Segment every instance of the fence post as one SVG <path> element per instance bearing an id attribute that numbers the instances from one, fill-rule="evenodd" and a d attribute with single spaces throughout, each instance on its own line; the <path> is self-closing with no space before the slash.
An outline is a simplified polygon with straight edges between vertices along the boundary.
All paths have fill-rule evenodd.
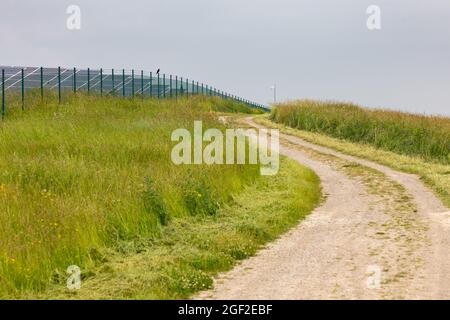
<path id="1" fill-rule="evenodd" d="M 170 98 L 172 98 L 172 75 L 170 75 L 169 78 L 170 86 L 169 84 L 170 92 L 169 90 Z"/>
<path id="2" fill-rule="evenodd" d="M 141 90 L 142 100 L 144 97 L 144 72 L 145 71 L 141 70 Z"/>
<path id="3" fill-rule="evenodd" d="M 41 97 L 41 101 L 43 101 L 44 97 L 44 91 L 43 86 L 44 88 L 43 79 L 43 67 L 40 67 L 40 85 Z"/>
<path id="4" fill-rule="evenodd" d="M 149 85 L 150 95 L 151 99 L 153 97 L 153 93 L 152 90 L 153 92 L 152 88 L 153 90 L 152 81 L 152 72 L 150 72 L 150 81 Z"/>
<path id="5" fill-rule="evenodd" d="M 111 72 L 112 72 L 111 74 L 111 78 L 112 90 L 111 91 L 113 96 L 115 96 L 115 78 L 114 69 L 112 69 Z"/>
<path id="6" fill-rule="evenodd" d="M 186 96 L 189 97 L 189 82 L 187 78 L 186 81 Z"/>
<path id="7" fill-rule="evenodd" d="M 102 98 L 103 95 L 103 70 L 101 67 L 100 72 L 100 92 Z"/>
<path id="8" fill-rule="evenodd" d="M 122 95 L 124 98 L 126 94 L 125 89 L 125 69 L 122 69 Z"/>
<path id="9" fill-rule="evenodd" d="M 158 72 L 157 77 L 157 96 L 159 100 L 160 97 L 160 75 Z"/>
<path id="10" fill-rule="evenodd" d="M 178 76 L 175 76 L 175 98 L 178 99 Z"/>
<path id="11" fill-rule="evenodd" d="M 87 71 L 87 87 L 88 95 L 90 95 L 90 68 L 88 68 Z"/>
<path id="12" fill-rule="evenodd" d="M 180 77 L 180 94 L 183 95 L 184 94 L 183 89 L 184 91 L 183 86 L 183 79 L 184 78 Z"/>
<path id="13" fill-rule="evenodd" d="M 58 67 L 58 99 L 60 105 L 61 103 L 61 67 Z"/>
<path id="14" fill-rule="evenodd" d="M 135 80 L 134 69 L 132 69 L 132 95 L 134 98 L 135 94 Z"/>
<path id="15" fill-rule="evenodd" d="M 166 98 L 166 77 L 164 73 L 163 76 L 163 98 Z"/>
<path id="16" fill-rule="evenodd" d="M 2 95 L 2 120 L 4 119 L 6 107 L 5 94 L 5 71 L 6 70 L 2 69 L 2 81 L 1 85 Z"/>
<path id="17" fill-rule="evenodd" d="M 24 70 L 22 67 L 21 72 L 21 88 L 22 104 L 22 110 L 24 110 L 25 98 L 25 89 L 24 80 L 25 82 L 24 75 Z"/>
<path id="18" fill-rule="evenodd" d="M 76 95 L 76 68 L 73 68 L 73 90 Z"/>

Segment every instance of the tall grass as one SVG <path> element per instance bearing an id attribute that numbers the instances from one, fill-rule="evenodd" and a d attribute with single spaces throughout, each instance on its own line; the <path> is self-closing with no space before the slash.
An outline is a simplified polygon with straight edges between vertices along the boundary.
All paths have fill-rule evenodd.
<path id="1" fill-rule="evenodd" d="M 242 165 L 228 166 L 174 166 L 169 158 L 173 144 L 170 140 L 171 132 L 177 128 L 192 128 L 194 120 L 203 120 L 204 127 L 222 128 L 212 111 L 235 112 L 254 112 L 243 105 L 215 98 L 197 98 L 170 100 L 103 98 L 83 96 L 67 97 L 60 106 L 54 96 L 47 96 L 44 104 L 32 92 L 27 98 L 26 111 L 21 111 L 20 100 L 8 96 L 8 112 L 5 121 L 0 122 L 0 297 L 27 291 L 36 292 L 44 289 L 51 282 L 65 272 L 69 265 L 87 266 L 96 264 L 104 258 L 98 252 L 104 248 L 113 248 L 125 240 L 157 238 L 163 228 L 175 218 L 204 214 L 214 215 L 217 209 L 229 201 L 247 185 L 259 178 L 259 166 Z"/>
<path id="2" fill-rule="evenodd" d="M 417 156 L 426 160 L 450 165 L 450 119 L 445 117 L 415 115 L 406 113 L 384 110 L 369 110 L 352 104 L 332 102 L 323 102 L 307 100 L 303 100 L 278 105 L 272 112 L 271 119 L 276 122 L 285 124 L 291 127 L 303 130 L 325 134 L 336 138 L 345 139 L 352 142 L 364 143 L 385 150 L 411 156 Z"/>
<path id="3" fill-rule="evenodd" d="M 230 270 L 236 262 L 254 255 L 260 248 L 294 226 L 309 213 L 321 200 L 320 180 L 315 173 L 293 161 L 282 157 L 279 174 L 272 176 L 264 176 L 235 196 L 232 203 L 222 207 L 214 216 L 202 215 L 174 218 L 168 227 L 164 228 L 161 236 L 150 243 L 134 241 L 124 243 L 121 250 L 107 256 L 108 261 L 96 267 L 82 271 L 91 275 L 84 278 L 81 290 L 67 291 L 64 283 L 56 283 L 43 292 L 19 297 L 37 299 L 47 298 L 63 299 L 186 299 L 196 292 L 213 287 L 213 278 L 217 273 Z"/>

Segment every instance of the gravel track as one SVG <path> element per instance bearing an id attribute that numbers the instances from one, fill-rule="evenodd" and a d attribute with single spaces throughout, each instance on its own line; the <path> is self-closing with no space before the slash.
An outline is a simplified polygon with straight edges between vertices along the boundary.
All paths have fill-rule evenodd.
<path id="1" fill-rule="evenodd" d="M 367 160 L 345 155 L 334 150 L 316 145 L 290 135 L 280 134 L 280 153 L 314 170 L 320 178 L 325 199 L 321 206 L 316 209 L 303 221 L 289 232 L 259 251 L 257 255 L 244 261 L 232 270 L 217 276 L 213 289 L 198 294 L 194 299 L 416 299 L 450 299 L 450 212 L 442 203 L 420 180 L 417 176 L 400 172 Z M 246 117 L 245 123 L 255 128 L 264 128 Z"/>

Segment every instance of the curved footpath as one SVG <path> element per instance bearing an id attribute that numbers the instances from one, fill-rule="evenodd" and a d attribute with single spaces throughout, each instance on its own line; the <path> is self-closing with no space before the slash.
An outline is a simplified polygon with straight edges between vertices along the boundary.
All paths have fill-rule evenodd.
<path id="1" fill-rule="evenodd" d="M 318 208 L 295 228 L 262 250 L 255 256 L 244 261 L 232 270 L 217 277 L 213 289 L 199 294 L 194 299 L 450 299 L 450 212 L 434 194 L 426 188 L 417 176 L 399 172 L 370 161 L 346 155 L 328 148 L 315 145 L 293 136 L 280 134 L 280 153 L 309 167 L 320 176 L 325 200 Z M 264 128 L 246 117 L 246 124 L 258 128 Z"/>

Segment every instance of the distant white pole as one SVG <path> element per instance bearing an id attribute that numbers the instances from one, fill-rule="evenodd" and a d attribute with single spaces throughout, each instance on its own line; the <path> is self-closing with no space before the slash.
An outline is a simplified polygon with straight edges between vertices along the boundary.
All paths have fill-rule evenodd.
<path id="1" fill-rule="evenodd" d="M 276 104 L 276 97 L 277 99 L 276 94 L 276 88 L 277 90 L 276 85 L 275 83 L 271 88 L 274 92 L 274 104 Z"/>

